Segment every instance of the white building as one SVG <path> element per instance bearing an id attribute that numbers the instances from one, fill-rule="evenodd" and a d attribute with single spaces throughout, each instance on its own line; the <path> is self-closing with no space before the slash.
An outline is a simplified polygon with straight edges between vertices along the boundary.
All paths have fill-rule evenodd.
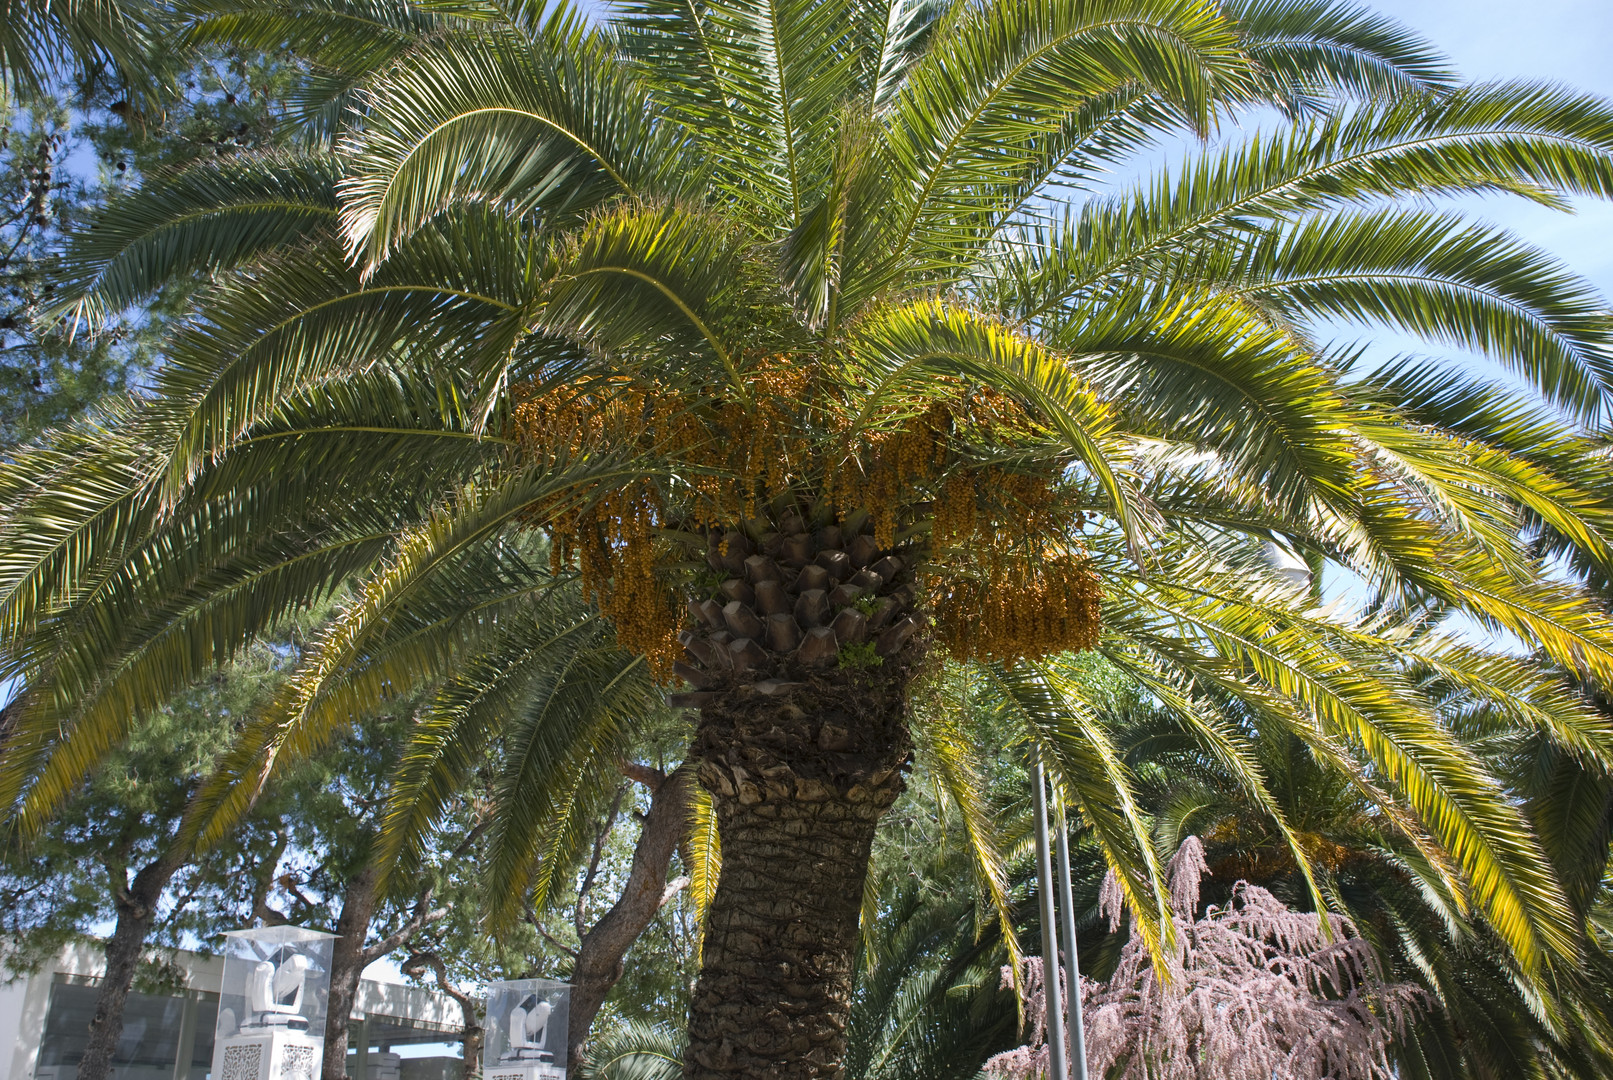
<path id="1" fill-rule="evenodd" d="M 99 947 L 91 941 L 67 947 L 47 969 L 6 982 L 0 971 L 0 1077 L 4 1080 L 73 1080 L 85 1040 L 105 962 Z M 413 986 L 374 964 L 361 982 L 350 1028 L 348 1074 L 356 1080 L 461 1080 L 460 1035 L 463 1020 L 459 1005 L 445 994 Z M 223 959 L 180 950 L 171 959 L 184 978 L 184 990 L 176 994 L 130 994 L 113 1073 L 114 1080 L 208 1080 Z"/>

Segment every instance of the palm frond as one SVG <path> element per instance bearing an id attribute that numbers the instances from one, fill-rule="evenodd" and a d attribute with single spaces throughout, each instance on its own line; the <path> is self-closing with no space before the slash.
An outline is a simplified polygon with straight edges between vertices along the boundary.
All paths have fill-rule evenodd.
<path id="1" fill-rule="evenodd" d="M 213 843 L 249 808 L 273 776 L 281 759 L 307 757 L 326 743 L 334 731 L 351 720 L 351 702 L 380 695 L 386 682 L 382 671 L 356 666 L 370 640 L 388 625 L 389 617 L 436 574 L 459 569 L 463 556 L 492 542 L 533 506 L 575 489 L 577 483 L 628 474 L 624 465 L 584 461 L 554 470 L 529 469 L 509 477 L 501 484 L 465 493 L 457 506 L 443 508 L 400 540 L 389 562 L 364 582 L 337 618 L 323 630 L 268 712 L 254 720 L 217 774 L 195 798 L 186 827 L 203 843 Z M 417 662 L 434 661 L 436 666 L 415 672 L 417 679 L 440 673 L 451 654 L 435 649 L 415 655 Z"/>
<path id="2" fill-rule="evenodd" d="M 113 200 L 90 228 L 75 235 L 62 271 L 58 306 L 95 323 L 149 297 L 169 281 L 222 272 L 258 256 L 296 246 L 318 232 L 335 239 L 337 219 L 334 185 L 339 173 L 329 155 L 278 153 L 203 161 L 169 176 L 158 177 Z"/>
<path id="3" fill-rule="evenodd" d="M 1233 20 L 1251 58 L 1269 75 L 1279 100 L 1296 112 L 1316 103 L 1315 99 L 1339 91 L 1364 98 L 1435 88 L 1453 88 L 1458 80 L 1448 60 L 1411 30 L 1364 5 L 1340 0 L 1234 0 L 1223 5 Z"/>
<path id="4" fill-rule="evenodd" d="M 689 806 L 688 843 L 683 850 L 691 881 L 689 888 L 694 907 L 697 924 L 703 926 L 706 914 L 717 889 L 721 867 L 721 848 L 716 816 L 709 791 L 701 784 L 692 785 Z"/>
<path id="5" fill-rule="evenodd" d="M 1146 523 L 1131 491 L 1111 462 L 1112 447 L 1105 440 L 1113 422 L 1112 414 L 1064 359 L 1032 338 L 964 306 L 931 300 L 875 310 L 859 323 L 849 350 L 862 384 L 851 428 L 854 432 L 887 411 L 896 397 L 938 374 L 990 384 L 1024 401 L 1096 479 L 1110 501 L 1109 508 L 1134 543 L 1142 536 Z"/>
<path id="6" fill-rule="evenodd" d="M 590 1040 L 589 1050 L 581 1075 L 588 1080 L 675 1080 L 683 1075 L 683 1041 L 676 1032 L 635 1021 Z"/>
<path id="7" fill-rule="evenodd" d="M 900 101 L 892 106 L 890 148 L 894 192 L 903 209 L 889 244 L 900 257 L 951 262 L 944 240 L 949 220 L 969 221 L 1004 200 L 1002 192 L 1049 168 L 1041 142 L 1059 131 L 1066 116 L 1090 101 L 1135 85 L 1143 86 L 1160 106 L 1203 131 L 1220 99 L 1246 92 L 1251 81 L 1232 26 L 1215 6 L 1190 0 L 1104 0 L 1094 4 L 1063 0 L 988 4 L 970 13 L 911 70 Z M 1051 157 L 1055 163 L 1065 155 L 1061 146 Z"/>
<path id="8" fill-rule="evenodd" d="M 53 78 L 76 73 L 98 73 L 109 66 L 138 92 L 153 100 L 162 74 L 158 45 L 162 41 L 163 11 L 156 6 L 127 0 L 81 0 L 66 4 L 49 0 L 16 0 L 6 6 L 4 20 L 0 20 L 0 87 L 33 95 L 43 92 Z"/>
<path id="9" fill-rule="evenodd" d="M 1144 939 L 1154 954 L 1167 945 L 1170 928 L 1168 892 L 1126 769 L 1096 714 L 1082 698 L 1081 688 L 1047 666 L 1026 664 L 1012 669 L 983 669 L 1021 721 L 1036 752 L 1095 837 L 1109 866 L 1115 873 Z"/>
<path id="10" fill-rule="evenodd" d="M 352 167 L 340 187 L 344 231 L 350 251 L 372 267 L 417 229 L 453 204 L 471 201 L 516 214 L 538 213 L 559 221 L 573 220 L 612 197 L 674 193 L 692 178 L 664 175 L 678 132 L 657 118 L 660 111 L 632 76 L 610 61 L 604 44 L 569 7 L 559 5 L 534 41 L 490 30 L 473 37 L 455 37 L 400 64 L 375 91 L 361 125 L 342 144 Z"/>
<path id="11" fill-rule="evenodd" d="M 967 699 L 953 708 L 939 707 L 925 725 L 926 739 L 919 744 L 926 769 L 937 779 L 946 799 L 957 810 L 971 855 L 971 865 L 977 877 L 979 892 L 995 913 L 1011 962 L 1017 964 L 1022 957 L 1014 927 L 1015 915 L 1009 892 L 1007 861 L 974 747 L 960 721 L 968 706 Z"/>

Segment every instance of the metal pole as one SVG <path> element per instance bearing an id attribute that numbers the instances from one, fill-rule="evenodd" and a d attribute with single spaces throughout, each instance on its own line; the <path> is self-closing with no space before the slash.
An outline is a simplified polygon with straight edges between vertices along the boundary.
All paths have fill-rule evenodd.
<path id="1" fill-rule="evenodd" d="M 172 1080 L 189 1080 L 193 1059 L 195 1055 L 198 991 L 188 989 L 183 992 L 182 1007 Z"/>
<path id="2" fill-rule="evenodd" d="M 1067 1007 L 1070 1038 L 1071 1080 L 1087 1080 L 1086 1057 L 1076 934 L 1068 839 L 1068 825 L 1062 796 L 1055 786 L 1054 805 L 1056 828 L 1056 845 L 1059 879 L 1060 930 L 1065 943 L 1070 986 Z"/>
<path id="3" fill-rule="evenodd" d="M 369 1080 L 369 1035 L 366 1017 L 349 1020 L 349 1043 L 355 1053 L 353 1080 Z"/>
<path id="4" fill-rule="evenodd" d="M 1044 983 L 1047 1035 L 1050 1052 L 1050 1080 L 1068 1080 L 1064 1026 L 1064 1013 L 1060 983 L 1058 937 L 1054 906 L 1054 884 L 1050 853 L 1048 812 L 1044 771 L 1039 761 L 1035 766 L 1033 774 L 1037 868 L 1043 935 Z"/>

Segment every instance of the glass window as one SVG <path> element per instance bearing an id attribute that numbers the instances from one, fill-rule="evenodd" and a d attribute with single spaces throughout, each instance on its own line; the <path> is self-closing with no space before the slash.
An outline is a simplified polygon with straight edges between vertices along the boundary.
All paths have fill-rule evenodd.
<path id="1" fill-rule="evenodd" d="M 371 1013 L 364 1025 L 355 1024 L 350 1030 L 350 1045 L 355 1045 L 361 1029 L 368 1043 L 366 1075 L 361 1077 L 357 1068 L 356 1054 L 350 1051 L 348 1074 L 356 1080 L 460 1080 L 463 1072 L 462 1046 L 459 1040 L 460 1029 Z"/>
<path id="2" fill-rule="evenodd" d="M 369 1046 L 368 1080 L 460 1080 L 462 1059 L 457 1029 L 399 1018 L 372 1016 L 367 1025 L 350 1028 L 350 1047 L 355 1045 L 360 1031 L 367 1031 Z M 112 1080 L 173 1080 L 184 1016 L 185 998 L 130 994 L 126 1002 L 124 1029 L 113 1061 Z M 35 1080 L 74 1080 L 85 1046 L 99 988 L 92 981 L 57 981 L 52 985 Z M 192 1046 L 186 1080 L 209 1080 L 220 995 L 204 992 L 196 995 Z M 350 1051 L 349 1062 L 356 1064 L 356 1055 Z M 350 1065 L 349 1075 L 357 1077 L 357 1070 Z"/>
<path id="3" fill-rule="evenodd" d="M 195 1035 L 187 1080 L 207 1080 L 211 1067 L 216 1023 L 219 999 L 217 994 L 204 992 L 199 994 L 196 1006 Z"/>
<path id="4" fill-rule="evenodd" d="M 113 1080 L 172 1080 L 184 1006 L 183 998 L 130 993 L 125 1008 L 123 1029 L 113 1058 Z M 73 1076 L 87 1044 L 99 987 L 85 982 L 53 982 L 41 1044 L 37 1080 L 66 1080 Z"/>

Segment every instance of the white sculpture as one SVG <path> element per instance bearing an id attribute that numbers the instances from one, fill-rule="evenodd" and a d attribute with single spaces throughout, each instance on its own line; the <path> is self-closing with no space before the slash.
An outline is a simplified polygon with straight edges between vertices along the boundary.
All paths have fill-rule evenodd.
<path id="1" fill-rule="evenodd" d="M 278 966 L 266 960 L 257 963 L 249 977 L 247 989 L 248 1007 L 253 1017 L 252 1027 L 274 1026 L 307 1027 L 307 1022 L 301 1013 L 309 966 L 308 958 L 301 954 L 294 954 Z"/>
<path id="2" fill-rule="evenodd" d="M 285 925 L 226 932 L 224 946 L 224 961 L 210 1075 L 213 1080 L 318 1080 L 323 1052 L 327 989 L 335 936 L 330 934 Z"/>
<path id="3" fill-rule="evenodd" d="M 548 1001 L 538 1001 L 535 995 L 529 995 L 510 1011 L 508 1022 L 508 1047 L 501 1056 L 501 1060 L 547 1058 L 553 1057 L 544 1051 L 547 1039 L 547 1027 L 552 1008 Z"/>

